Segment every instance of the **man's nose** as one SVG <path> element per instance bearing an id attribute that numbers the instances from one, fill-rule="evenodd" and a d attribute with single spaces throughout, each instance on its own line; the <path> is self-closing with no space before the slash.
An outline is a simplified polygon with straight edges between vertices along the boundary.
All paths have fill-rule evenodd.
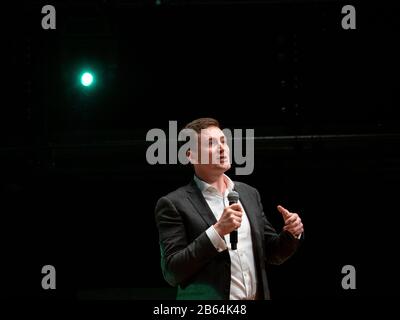
<path id="1" fill-rule="evenodd" d="M 221 143 L 219 143 L 220 147 L 220 153 L 223 153 L 228 150 L 228 148 L 226 144 L 224 143 L 219 142 Z"/>

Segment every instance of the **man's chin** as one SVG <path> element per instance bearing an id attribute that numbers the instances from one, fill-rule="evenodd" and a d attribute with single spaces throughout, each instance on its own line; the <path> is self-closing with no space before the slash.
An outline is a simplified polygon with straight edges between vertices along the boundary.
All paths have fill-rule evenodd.
<path id="1" fill-rule="evenodd" d="M 216 167 L 217 168 L 221 170 L 223 170 L 223 172 L 224 172 L 228 171 L 231 167 L 231 164 L 229 163 L 225 163 L 221 164 L 217 164 Z"/>

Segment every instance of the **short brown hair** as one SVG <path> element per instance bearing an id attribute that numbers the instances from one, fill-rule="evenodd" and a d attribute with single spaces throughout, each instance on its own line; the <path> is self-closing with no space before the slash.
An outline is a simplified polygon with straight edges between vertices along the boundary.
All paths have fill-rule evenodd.
<path id="1" fill-rule="evenodd" d="M 185 128 L 186 129 L 191 129 L 195 131 L 196 133 L 200 134 L 202 129 L 205 129 L 209 127 L 214 126 L 220 128 L 219 122 L 215 119 L 211 118 L 200 118 L 195 120 L 194 120 L 186 125 Z"/>

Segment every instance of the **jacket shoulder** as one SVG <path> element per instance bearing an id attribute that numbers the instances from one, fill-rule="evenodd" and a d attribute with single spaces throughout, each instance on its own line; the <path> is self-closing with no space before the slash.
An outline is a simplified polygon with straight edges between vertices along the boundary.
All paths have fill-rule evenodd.
<path id="1" fill-rule="evenodd" d="M 233 181 L 236 187 L 241 188 L 239 189 L 245 190 L 252 193 L 258 193 L 258 190 L 254 187 L 250 185 L 243 182 Z"/>
<path id="2" fill-rule="evenodd" d="M 174 202 L 181 199 L 185 196 L 186 196 L 188 191 L 191 187 L 191 183 L 187 185 L 183 186 L 171 192 L 170 192 L 162 197 L 160 198 L 167 198 L 173 202 Z"/>

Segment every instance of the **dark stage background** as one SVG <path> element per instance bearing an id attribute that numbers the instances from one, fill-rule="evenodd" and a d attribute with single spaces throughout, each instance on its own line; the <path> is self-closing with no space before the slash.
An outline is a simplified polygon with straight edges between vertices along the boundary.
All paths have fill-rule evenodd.
<path id="1" fill-rule="evenodd" d="M 5 8 L 3 17 L 2 88 L 0 168 L 2 273 L 2 295 L 46 298 L 173 299 L 173 291 L 161 277 L 158 236 L 154 220 L 154 206 L 159 197 L 191 180 L 191 170 L 180 165 L 149 165 L 146 161 L 146 133 L 152 128 L 167 129 L 169 120 L 177 120 L 180 127 L 194 118 L 207 115 L 219 119 L 225 128 L 255 128 L 255 170 L 251 176 L 229 176 L 259 188 L 268 217 L 279 230 L 283 222 L 275 205 L 281 204 L 301 215 L 305 226 L 305 242 L 297 254 L 282 266 L 269 268 L 272 298 L 389 296 L 397 284 L 399 231 L 400 128 L 398 124 L 399 90 L 398 6 L 382 2 L 372 3 L 329 1 L 191 1 L 108 1 L 52 2 L 57 11 L 57 30 L 42 30 L 41 25 L 43 1 L 32 1 Z M 53 264 L 57 271 L 57 290 L 45 292 L 41 287 L 41 266 Z M 356 7 L 357 30 L 343 30 L 341 7 L 351 3 Z M 341 268 L 348 264 L 356 266 L 357 290 L 343 290 Z M 95 71 L 97 83 L 86 91 L 75 81 L 83 67 Z"/>

